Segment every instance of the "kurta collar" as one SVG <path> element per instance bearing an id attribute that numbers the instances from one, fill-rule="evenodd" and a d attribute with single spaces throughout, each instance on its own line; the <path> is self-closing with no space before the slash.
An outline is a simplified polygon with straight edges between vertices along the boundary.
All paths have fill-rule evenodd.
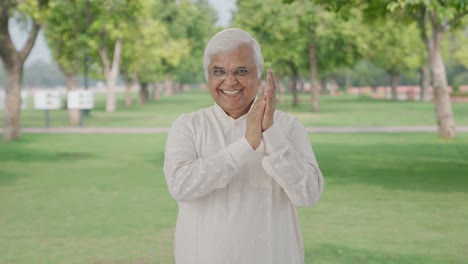
<path id="1" fill-rule="evenodd" d="M 251 106 L 248 112 L 242 116 L 237 119 L 235 119 L 228 115 L 219 105 L 215 103 L 214 106 L 214 111 L 217 116 L 225 120 L 227 120 L 231 122 L 240 121 L 246 119 L 248 114 L 252 109 L 252 107 L 257 99 L 259 98 L 257 97 L 255 97 L 254 102 Z"/>

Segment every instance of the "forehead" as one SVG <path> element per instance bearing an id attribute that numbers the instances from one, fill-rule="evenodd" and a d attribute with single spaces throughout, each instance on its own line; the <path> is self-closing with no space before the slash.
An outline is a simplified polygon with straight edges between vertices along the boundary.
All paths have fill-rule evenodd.
<path id="1" fill-rule="evenodd" d="M 225 52 L 221 52 L 216 54 L 212 56 L 209 66 L 209 68 L 218 67 L 226 68 L 231 69 L 244 66 L 245 67 L 254 67 L 255 65 L 253 58 L 253 51 L 250 45 L 243 45 L 233 50 Z"/>

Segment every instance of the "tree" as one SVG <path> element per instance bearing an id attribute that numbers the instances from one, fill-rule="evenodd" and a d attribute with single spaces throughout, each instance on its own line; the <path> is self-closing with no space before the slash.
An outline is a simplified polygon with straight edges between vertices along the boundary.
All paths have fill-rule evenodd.
<path id="1" fill-rule="evenodd" d="M 153 16 L 153 11 L 159 3 L 155 1 L 152 2 L 142 2 L 142 7 L 138 17 L 138 21 L 133 25 L 132 30 L 127 31 L 123 38 L 124 43 L 131 43 L 138 40 L 138 45 L 126 45 L 122 51 L 122 67 L 120 68 L 121 74 L 126 83 L 126 87 L 125 104 L 129 108 L 132 104 L 131 88 L 140 82 L 139 103 L 145 103 L 149 96 L 148 83 L 153 80 L 160 70 L 161 66 L 161 59 L 165 54 L 164 45 L 170 41 L 168 36 L 167 27 L 157 18 Z"/>
<path id="2" fill-rule="evenodd" d="M 456 134 L 455 129 L 455 125 L 450 97 L 448 89 L 445 65 L 442 57 L 441 48 L 442 40 L 445 32 L 457 28 L 460 24 L 461 19 L 468 14 L 468 0 L 449 1 L 401 0 L 395 0 L 388 5 L 388 9 L 393 12 L 400 11 L 407 15 L 418 23 L 422 38 L 426 47 L 430 64 L 430 67 L 434 92 L 434 101 L 439 135 L 444 138 L 454 138 Z"/>
<path id="3" fill-rule="evenodd" d="M 86 4 L 85 0 L 78 1 L 64 0 L 50 0 L 50 11 L 44 28 L 46 37 L 54 59 L 59 66 L 66 80 L 66 86 L 68 92 L 76 89 L 77 79 L 79 73 L 83 66 L 87 42 L 86 35 Z M 80 109 L 69 109 L 69 125 L 78 125 L 80 121 Z"/>
<path id="4" fill-rule="evenodd" d="M 123 43 L 123 40 L 128 32 L 133 30 L 133 26 L 137 26 L 138 18 L 143 6 L 141 0 L 121 0 L 117 1 L 111 0 L 97 0 L 93 1 L 89 1 L 89 27 L 86 33 L 89 39 L 88 44 L 90 52 L 90 56 L 100 59 L 101 64 L 98 65 L 106 80 L 107 87 L 106 112 L 114 112 L 116 109 L 116 85 L 120 70 L 120 62 L 123 49 L 125 45 L 132 45 L 132 43 Z"/>
<path id="5" fill-rule="evenodd" d="M 410 0 L 390 0 L 386 1 L 376 0 L 335 0 L 308 0 L 312 2 L 319 2 L 325 5 L 329 9 L 333 10 L 346 16 L 349 15 L 348 10 L 355 7 L 362 9 L 368 18 L 392 15 L 391 19 L 404 19 L 417 22 L 420 30 L 421 37 L 426 47 L 434 92 L 434 101 L 439 135 L 444 138 L 455 138 L 455 126 L 452 108 L 447 85 L 447 80 L 444 63 L 441 52 L 441 43 L 444 33 L 457 28 L 462 20 L 468 13 L 468 0 L 446 1 Z M 286 2 L 298 2 L 294 0 L 283 0 Z"/>
<path id="6" fill-rule="evenodd" d="M 373 30 L 369 32 L 372 34 L 371 42 L 370 57 L 376 66 L 383 68 L 387 72 L 392 92 L 392 99 L 397 101 L 397 86 L 402 73 L 410 71 L 415 69 L 423 63 L 423 58 L 420 52 L 423 49 L 421 40 L 418 37 L 418 31 L 417 27 L 414 23 L 405 25 L 397 21 L 385 19 L 371 24 Z"/>
<path id="7" fill-rule="evenodd" d="M 205 81 L 205 72 L 202 66 L 203 56 L 205 46 L 208 41 L 219 29 L 216 25 L 217 15 L 213 7 L 206 0 L 192 1 L 184 0 L 178 2 L 176 6 L 176 15 L 172 23 L 168 23 L 168 27 L 172 37 L 177 40 L 187 40 L 189 49 L 188 53 L 181 57 L 181 61 L 174 71 L 176 81 L 183 84 L 191 84 Z"/>
<path id="8" fill-rule="evenodd" d="M 216 16 L 214 9 L 205 1 L 191 1 L 187 0 L 175 1 L 165 0 L 164 3 L 164 8 L 155 9 L 155 16 L 159 17 L 163 23 L 167 25 L 168 30 L 171 40 L 173 40 L 173 45 L 169 46 L 169 50 L 173 50 L 172 56 L 167 56 L 162 62 L 165 78 L 166 94 L 172 94 L 174 91 L 174 81 L 181 83 L 192 83 L 195 81 L 204 81 L 204 70 L 201 66 L 204 48 L 208 40 L 217 30 L 215 26 Z"/>
<path id="9" fill-rule="evenodd" d="M 27 0 L 23 1 L 5 0 L 0 3 L 0 54 L 6 73 L 5 87 L 6 93 L 6 102 L 4 108 L 3 131 L 4 129 L 3 139 L 7 141 L 13 140 L 19 137 L 20 133 L 21 97 L 21 82 L 23 71 L 23 65 L 35 43 L 48 2 L 47 0 Z M 21 50 L 17 50 L 13 42 L 8 29 L 10 19 L 16 18 L 21 19 L 25 25 L 29 26 L 28 36 L 26 41 Z"/>
<path id="10" fill-rule="evenodd" d="M 356 9 L 349 12 L 353 15 L 347 20 L 341 18 L 330 12 L 322 5 L 314 1 L 298 0 L 288 4 L 280 0 L 272 0 L 268 1 L 238 1 L 238 12 L 235 17 L 236 23 L 253 31 L 261 39 L 266 51 L 271 50 L 267 55 L 272 54 L 270 60 L 277 62 L 282 62 L 280 67 L 290 67 L 291 79 L 295 79 L 294 74 L 296 66 L 300 73 L 307 70 L 312 85 L 311 94 L 311 107 L 313 111 L 319 111 L 320 78 L 328 72 L 341 67 L 354 65 L 355 61 L 363 54 L 366 49 L 365 33 L 354 30 L 360 19 L 360 12 Z"/>
<path id="11" fill-rule="evenodd" d="M 288 77 L 290 90 L 293 96 L 292 105 L 295 106 L 298 104 L 297 88 L 297 81 L 301 73 L 306 73 L 307 57 L 302 55 L 306 52 L 307 41 L 300 31 L 298 21 L 296 18 L 296 11 L 288 5 L 282 5 L 278 0 L 270 0 L 266 1 L 238 1 L 237 7 L 238 11 L 234 17 L 233 24 L 251 32 L 257 39 L 260 42 L 265 61 L 264 70 L 269 67 L 273 67 L 276 75 Z"/>

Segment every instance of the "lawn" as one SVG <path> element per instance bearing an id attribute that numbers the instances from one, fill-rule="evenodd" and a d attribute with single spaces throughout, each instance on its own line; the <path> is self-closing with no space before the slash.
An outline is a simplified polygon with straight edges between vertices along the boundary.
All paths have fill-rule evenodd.
<path id="1" fill-rule="evenodd" d="M 23 134 L 20 140 L 15 142 L 0 142 L 0 263 L 172 263 L 172 242 L 178 204 L 168 195 L 162 169 L 165 135 L 73 135 Z M 310 208 L 300 208 L 299 215 L 306 249 L 306 263 L 468 263 L 468 134 L 461 133 L 454 141 L 441 140 L 433 133 L 408 133 L 404 134 L 311 134 L 315 152 L 326 180 L 324 195 L 318 204 Z"/>
<path id="2" fill-rule="evenodd" d="M 309 95 L 301 95 L 299 107 L 291 107 L 291 95 L 278 96 L 278 108 L 296 115 L 306 126 L 390 126 L 423 125 L 435 126 L 434 105 L 430 102 L 414 102 L 377 100 L 365 97 L 359 97 L 346 95 L 338 97 L 326 96 L 321 96 L 321 110 L 318 114 L 310 112 Z M 132 108 L 125 109 L 123 94 L 118 95 L 117 111 L 113 113 L 105 113 L 104 108 L 105 95 L 96 93 L 96 104 L 90 115 L 84 118 L 84 126 L 93 127 L 168 127 L 176 117 L 183 113 L 193 111 L 213 104 L 209 93 L 205 91 L 193 91 L 173 96 L 163 96 L 158 102 L 152 101 L 143 105 L 134 104 Z M 21 122 L 22 127 L 45 127 L 45 112 L 32 109 L 32 102 L 30 98 L 30 107 L 22 111 Z M 457 125 L 468 125 L 468 103 L 454 103 L 453 108 L 455 119 Z M 55 110 L 49 112 L 50 118 L 50 126 L 55 127 L 67 126 L 67 110 Z"/>

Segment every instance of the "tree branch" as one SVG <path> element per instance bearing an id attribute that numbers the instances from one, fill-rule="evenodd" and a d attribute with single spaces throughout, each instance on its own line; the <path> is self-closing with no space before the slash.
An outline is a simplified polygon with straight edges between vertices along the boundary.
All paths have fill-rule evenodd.
<path id="1" fill-rule="evenodd" d="M 426 14 L 427 10 L 426 7 L 421 7 L 417 16 L 418 19 L 417 20 L 419 29 L 420 29 L 421 38 L 422 38 L 424 42 L 427 42 L 428 40 L 427 30 L 426 23 Z"/>
<path id="2" fill-rule="evenodd" d="M 7 68 L 14 63 L 14 57 L 18 53 L 11 38 L 8 27 L 9 15 L 9 11 L 11 7 L 12 3 L 8 1 L 1 3 L 0 16 L 0 57 Z"/>
<path id="3" fill-rule="evenodd" d="M 35 19 L 33 19 L 33 27 L 31 31 L 30 31 L 26 42 L 24 47 L 23 48 L 19 53 L 19 58 L 22 65 L 30 53 L 33 47 L 38 34 L 41 27 L 41 25 L 37 23 Z"/>
<path id="4" fill-rule="evenodd" d="M 108 56 L 107 53 L 106 49 L 103 46 L 99 48 L 98 51 L 102 61 L 105 75 L 107 78 L 110 72 L 110 61 Z"/>
<path id="5" fill-rule="evenodd" d="M 443 27 L 444 30 L 448 29 L 448 27 L 455 25 L 465 16 L 468 15 L 468 10 L 465 10 L 455 15 L 455 17 L 447 22 Z"/>

